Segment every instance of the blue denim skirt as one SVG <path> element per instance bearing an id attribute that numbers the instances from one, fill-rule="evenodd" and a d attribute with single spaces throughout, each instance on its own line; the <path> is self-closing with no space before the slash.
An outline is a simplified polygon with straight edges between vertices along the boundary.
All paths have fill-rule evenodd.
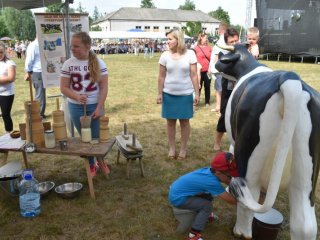
<path id="1" fill-rule="evenodd" d="M 193 96 L 192 94 L 188 95 L 172 95 L 167 93 L 163 93 L 162 108 L 162 117 L 168 119 L 189 119 L 193 117 Z"/>

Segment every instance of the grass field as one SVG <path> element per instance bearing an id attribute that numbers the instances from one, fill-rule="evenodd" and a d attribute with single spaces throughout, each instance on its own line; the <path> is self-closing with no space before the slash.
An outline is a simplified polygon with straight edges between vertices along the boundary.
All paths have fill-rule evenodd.
<path id="1" fill-rule="evenodd" d="M 111 179 L 107 180 L 99 173 L 94 180 L 94 184 L 97 200 L 93 202 L 90 197 L 85 170 L 82 159 L 74 157 L 39 154 L 32 154 L 28 156 L 30 165 L 39 181 L 53 180 L 57 185 L 72 181 L 84 183 L 84 188 L 79 198 L 71 200 L 61 199 L 53 192 L 41 201 L 42 213 L 34 219 L 26 219 L 20 216 L 18 198 L 9 196 L 0 191 L 0 239 L 39 239 L 44 240 L 63 239 L 154 240 L 158 239 L 173 240 L 183 239 L 185 235 L 175 234 L 176 223 L 167 200 L 168 186 L 179 176 L 194 169 L 208 165 L 214 153 L 213 148 L 215 127 L 218 117 L 204 106 L 204 95 L 194 117 L 191 121 L 191 134 L 188 146 L 188 155 L 186 160 L 180 162 L 167 160 L 167 140 L 165 122 L 160 116 L 161 106 L 156 105 L 158 65 L 158 54 L 155 58 L 144 59 L 142 55 L 137 57 L 132 55 L 109 55 L 105 58 L 109 71 L 109 92 L 106 104 L 106 115 L 110 117 L 110 134 L 115 136 L 122 131 L 123 123 L 127 122 L 129 132 L 135 133 L 144 149 L 144 158 L 146 177 L 141 179 L 138 163 L 133 163 L 131 167 L 131 179 L 126 181 L 126 170 L 125 161 L 122 157 L 120 164 L 116 165 L 116 156 L 117 150 L 115 145 L 106 160 L 111 165 Z M 218 198 L 214 202 L 214 210 L 219 219 L 207 225 L 204 235 L 206 240 L 215 239 L 233 239 L 232 230 L 236 217 L 236 207 L 228 205 Z M 15 84 L 15 98 L 12 113 L 15 130 L 25 118 L 24 102 L 30 99 L 27 83 L 23 81 L 23 61 L 15 59 L 17 66 L 17 78 Z M 320 65 L 282 62 L 262 62 L 274 69 L 292 70 L 298 73 L 302 79 L 319 91 L 320 87 Z M 274 206 L 283 213 L 285 220 L 278 239 L 285 240 L 289 239 L 289 211 L 287 193 L 280 193 Z M 55 99 L 48 99 L 46 112 L 49 116 L 48 120 L 52 121 L 51 113 L 55 108 Z M 316 203 L 318 227 L 320 223 L 319 200 L 320 193 L 318 188 L 318 197 Z M 22 159 L 21 154 L 9 153 L 9 160 Z M 54 95 L 60 93 L 58 89 L 47 89 L 47 95 Z M 4 134 L 3 120 L 0 120 L 0 135 Z M 224 139 L 223 149 L 228 149 L 227 138 Z"/>

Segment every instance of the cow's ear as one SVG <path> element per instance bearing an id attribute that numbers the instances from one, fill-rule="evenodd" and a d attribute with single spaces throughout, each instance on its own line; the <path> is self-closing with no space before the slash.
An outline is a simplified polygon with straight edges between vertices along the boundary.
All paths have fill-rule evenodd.
<path id="1" fill-rule="evenodd" d="M 248 49 L 249 49 L 250 45 L 250 43 L 246 41 L 247 42 L 242 43 L 242 45 Z"/>
<path id="2" fill-rule="evenodd" d="M 220 58 L 220 62 L 225 63 L 223 64 L 233 63 L 239 60 L 240 56 L 240 54 L 233 54 L 231 55 L 227 54 L 229 55 L 224 55 Z"/>

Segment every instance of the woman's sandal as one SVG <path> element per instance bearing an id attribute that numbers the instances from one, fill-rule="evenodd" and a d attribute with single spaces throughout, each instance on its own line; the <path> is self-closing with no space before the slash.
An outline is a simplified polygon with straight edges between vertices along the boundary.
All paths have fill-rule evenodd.
<path id="1" fill-rule="evenodd" d="M 187 157 L 178 156 L 177 159 L 178 160 L 183 160 Z"/>

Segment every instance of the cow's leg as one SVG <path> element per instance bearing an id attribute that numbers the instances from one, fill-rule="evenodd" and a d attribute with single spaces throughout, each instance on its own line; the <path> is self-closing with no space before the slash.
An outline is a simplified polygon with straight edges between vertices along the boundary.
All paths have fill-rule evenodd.
<path id="1" fill-rule="evenodd" d="M 271 149 L 277 144 L 275 144 L 281 123 L 281 115 L 279 109 L 282 105 L 282 99 L 280 94 L 274 94 L 269 100 L 266 106 L 265 111 L 261 114 L 260 119 L 260 129 L 259 133 L 260 137 L 260 141 L 253 152 L 249 159 L 246 177 L 247 183 L 253 197 L 258 200 L 260 194 L 261 184 L 261 173 L 265 165 L 271 165 L 273 164 L 264 162 L 268 159 L 273 159 L 273 156 L 269 157 L 275 152 Z M 242 204 L 238 204 L 237 209 L 237 220 L 235 225 L 233 231 L 236 236 L 243 236 L 246 238 L 252 238 L 252 223 L 254 212 L 245 207 L 244 208 Z M 237 144 L 234 146 L 237 147 Z"/>
<path id="2" fill-rule="evenodd" d="M 308 94 L 304 93 L 301 111 L 297 112 L 297 115 L 299 112 L 299 118 L 296 130 L 293 139 L 293 152 L 292 173 L 292 177 L 290 181 L 289 191 L 290 205 L 290 224 L 291 240 L 315 240 L 317 233 L 317 225 L 314 205 L 312 208 L 309 197 L 312 187 L 311 177 L 313 166 L 311 157 L 309 153 L 309 140 L 312 127 L 312 124 L 309 112 L 306 105 L 309 98 Z"/>

